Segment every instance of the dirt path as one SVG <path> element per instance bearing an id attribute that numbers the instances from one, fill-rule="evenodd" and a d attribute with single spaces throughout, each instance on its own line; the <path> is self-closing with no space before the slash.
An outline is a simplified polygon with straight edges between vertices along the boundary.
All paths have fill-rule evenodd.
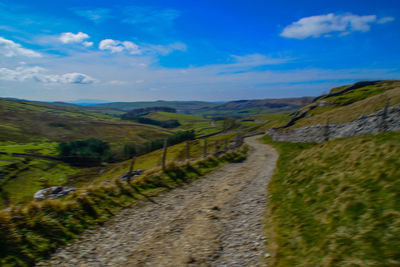
<path id="1" fill-rule="evenodd" d="M 41 263 L 39 266 L 181 266 L 263 266 L 262 261 L 263 250 L 262 221 L 266 202 L 266 189 L 268 181 L 274 169 L 278 154 L 271 148 L 258 142 L 256 137 L 246 138 L 246 142 L 252 149 L 246 162 L 226 165 L 203 178 L 183 187 L 175 189 L 155 199 L 158 204 L 146 202 L 125 210 L 104 226 L 96 230 L 88 231 L 78 240 L 54 254 L 49 263 Z"/>

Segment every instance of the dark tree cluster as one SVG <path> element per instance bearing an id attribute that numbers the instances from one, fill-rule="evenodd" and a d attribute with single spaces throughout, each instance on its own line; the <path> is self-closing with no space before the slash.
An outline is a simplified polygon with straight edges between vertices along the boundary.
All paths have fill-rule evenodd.
<path id="1" fill-rule="evenodd" d="M 178 121 L 174 119 L 162 121 L 160 121 L 148 118 L 142 117 L 135 117 L 137 118 L 133 119 L 135 121 L 144 124 L 149 124 L 159 126 L 165 128 L 175 128 L 181 125 Z"/>
<path id="2" fill-rule="evenodd" d="M 68 142 L 63 142 L 58 145 L 59 156 L 68 162 L 78 165 L 90 165 L 97 164 L 107 159 L 109 155 L 110 151 L 110 147 L 108 143 L 104 141 L 93 138 L 88 139 Z"/>

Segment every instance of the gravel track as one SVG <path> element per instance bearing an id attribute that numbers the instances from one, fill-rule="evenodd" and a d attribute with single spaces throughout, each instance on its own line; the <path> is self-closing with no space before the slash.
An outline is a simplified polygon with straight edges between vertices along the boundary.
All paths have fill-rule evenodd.
<path id="1" fill-rule="evenodd" d="M 224 166 L 194 182 L 166 193 L 154 198 L 156 203 L 143 201 L 124 210 L 103 226 L 94 230 L 87 231 L 78 239 L 53 254 L 49 261 L 39 263 L 37 266 L 175 266 L 263 266 L 264 241 L 263 232 L 263 220 L 266 203 L 266 190 L 269 179 L 272 175 L 278 156 L 274 149 L 257 141 L 258 135 L 244 140 L 251 148 L 248 158 L 243 163 L 229 164 Z"/>

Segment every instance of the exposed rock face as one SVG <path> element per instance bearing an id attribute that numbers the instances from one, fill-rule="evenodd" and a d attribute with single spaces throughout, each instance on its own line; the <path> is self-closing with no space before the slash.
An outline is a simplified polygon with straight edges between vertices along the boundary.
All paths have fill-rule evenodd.
<path id="1" fill-rule="evenodd" d="M 360 116 L 358 119 L 352 122 L 341 124 L 314 125 L 287 131 L 272 129 L 268 131 L 269 136 L 275 141 L 292 142 L 313 142 L 320 143 L 335 138 L 348 137 L 363 134 L 380 132 L 385 131 L 392 131 L 400 129 L 400 105 L 399 105 L 388 108 L 387 110 L 383 109 L 377 112 L 367 115 Z"/>
<path id="2" fill-rule="evenodd" d="M 130 179 L 132 179 L 139 176 L 143 174 L 143 170 L 139 169 L 138 170 L 132 171 L 131 175 L 129 172 L 129 171 L 125 173 L 120 177 L 121 181 L 126 182 L 127 182 L 130 176 Z"/>
<path id="3" fill-rule="evenodd" d="M 75 191 L 76 189 L 75 187 L 71 187 L 65 186 L 66 187 L 58 186 L 53 186 L 48 188 L 37 191 L 34 195 L 34 200 L 38 201 L 50 198 L 50 199 L 54 199 L 60 197 L 65 196 Z"/>

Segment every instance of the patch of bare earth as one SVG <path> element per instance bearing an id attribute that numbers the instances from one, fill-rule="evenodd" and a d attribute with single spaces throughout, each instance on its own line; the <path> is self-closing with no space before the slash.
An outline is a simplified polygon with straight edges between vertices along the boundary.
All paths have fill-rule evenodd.
<path id="1" fill-rule="evenodd" d="M 256 137 L 246 138 L 246 143 L 252 148 L 247 160 L 241 163 L 227 165 L 190 184 L 154 198 L 156 203 L 148 202 L 142 202 L 130 208 L 126 209 L 102 227 L 95 230 L 87 231 L 80 239 L 73 242 L 66 247 L 57 251 L 48 262 L 41 262 L 38 266 L 230 266 L 263 266 L 264 239 L 262 235 L 263 231 L 263 219 L 266 202 L 266 190 L 268 181 L 272 174 L 278 157 L 276 152 L 270 147 L 258 142 Z"/>

